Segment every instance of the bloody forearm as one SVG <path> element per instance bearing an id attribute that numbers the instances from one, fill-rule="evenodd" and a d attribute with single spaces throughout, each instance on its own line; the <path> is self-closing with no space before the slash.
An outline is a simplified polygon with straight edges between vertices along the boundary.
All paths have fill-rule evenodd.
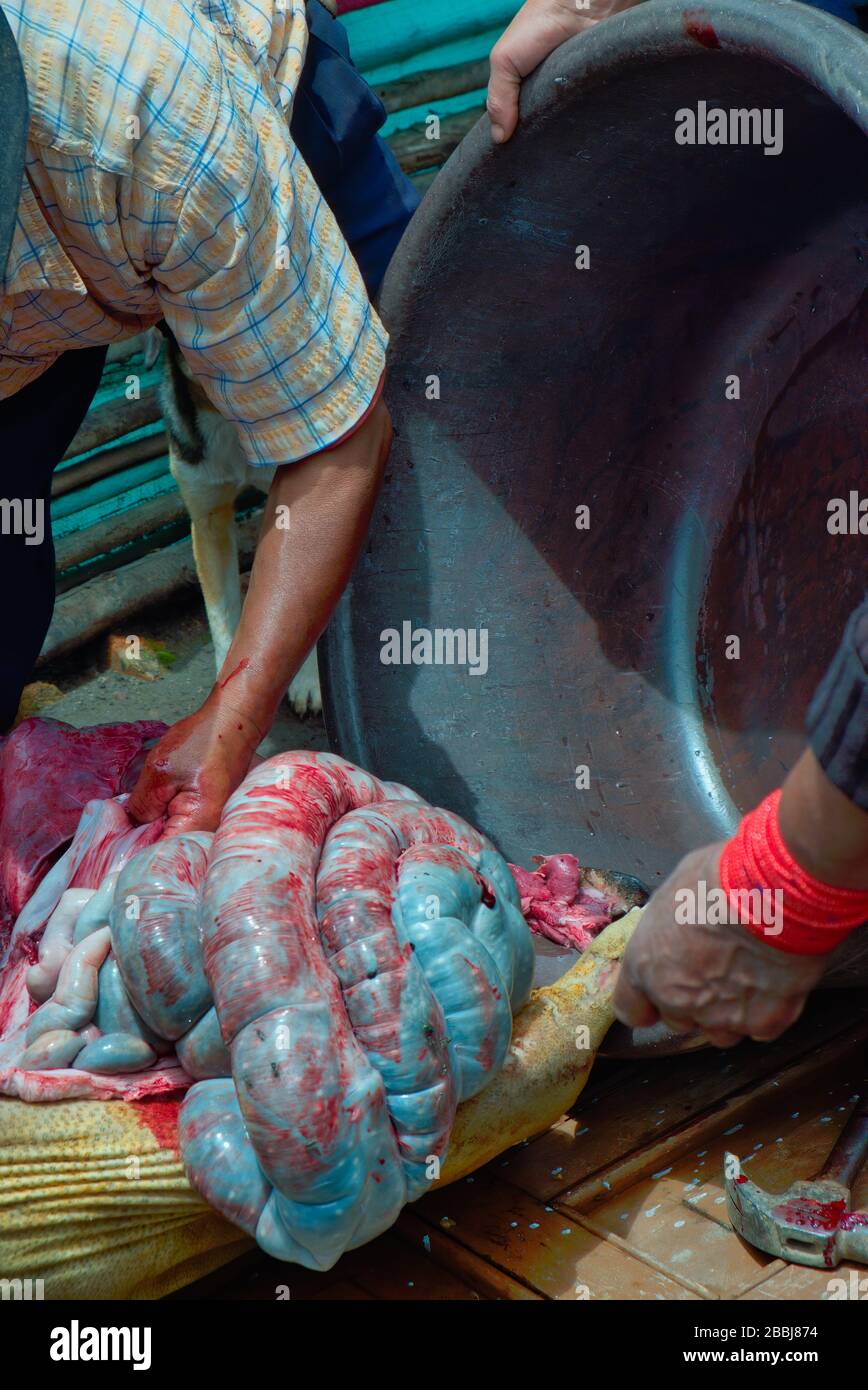
<path id="1" fill-rule="evenodd" d="M 277 471 L 268 498 L 263 524 L 241 621 L 214 690 L 214 699 L 247 716 L 263 736 L 271 725 L 279 701 L 310 648 L 323 631 L 346 584 L 366 534 L 391 440 L 391 426 L 385 405 L 380 401 L 362 427 L 338 447 Z"/>

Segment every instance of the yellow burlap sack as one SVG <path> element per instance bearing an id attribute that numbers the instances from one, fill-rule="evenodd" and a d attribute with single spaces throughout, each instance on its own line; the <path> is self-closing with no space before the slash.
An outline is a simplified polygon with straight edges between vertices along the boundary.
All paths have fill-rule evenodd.
<path id="1" fill-rule="evenodd" d="M 190 1188 L 174 1145 L 176 1102 L 73 1101 L 34 1105 L 0 1097 L 0 1280 L 44 1280 L 44 1298 L 157 1299 L 201 1278 L 253 1247 L 252 1242 L 203 1203 Z M 535 992 L 516 1019 L 512 1043 L 504 1066 L 486 1090 L 460 1108 L 441 1181 L 456 1180 L 516 1143 L 548 1128 L 572 1105 L 588 1079 L 596 1052 L 614 1018 L 611 1003 L 617 966 L 639 914 L 637 909 L 605 930 L 561 981 Z"/>
<path id="2" fill-rule="evenodd" d="M 155 1103 L 76 1101 L 32 1105 L 0 1097 L 0 1279 L 43 1279 L 45 1300 L 69 1298 L 159 1298 L 202 1277 L 252 1247 L 252 1242 L 203 1203 L 190 1187 L 177 1154 L 165 1142 L 159 1128 L 141 1118 Z"/>

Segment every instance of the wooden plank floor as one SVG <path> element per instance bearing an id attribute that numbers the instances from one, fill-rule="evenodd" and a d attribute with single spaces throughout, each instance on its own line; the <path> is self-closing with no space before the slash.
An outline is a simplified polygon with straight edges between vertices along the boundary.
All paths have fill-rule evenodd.
<path id="1" fill-rule="evenodd" d="M 344 1257 L 332 1271 L 318 1275 L 253 1252 L 174 1298 L 269 1300 L 289 1295 L 292 1299 L 458 1300 L 491 1299 L 551 1300 L 820 1299 L 827 1293 L 829 1273 L 779 1262 L 744 1245 L 729 1227 L 722 1184 L 723 1153 L 737 1151 L 753 1180 L 773 1192 L 820 1169 L 858 1094 L 867 1086 L 868 1015 L 864 993 L 829 992 L 815 996 L 805 1017 L 774 1045 L 745 1044 L 728 1052 L 707 1051 L 635 1065 L 600 1062 L 574 1111 L 546 1134 L 506 1154 L 461 1183 L 434 1191 L 405 1211 L 394 1228 L 377 1241 Z M 868 1209 L 868 1173 L 855 1191 L 855 1206 Z M 842 1265 L 835 1273 L 846 1278 L 851 1266 Z"/>

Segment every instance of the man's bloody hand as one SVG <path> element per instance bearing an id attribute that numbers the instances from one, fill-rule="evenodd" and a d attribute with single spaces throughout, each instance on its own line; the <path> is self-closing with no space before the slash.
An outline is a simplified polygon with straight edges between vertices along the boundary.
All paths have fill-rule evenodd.
<path id="1" fill-rule="evenodd" d="M 621 967 L 614 1000 L 615 1013 L 625 1025 L 644 1028 L 662 1020 L 678 1032 L 701 1030 L 715 1046 L 731 1046 L 746 1037 L 767 1041 L 776 1038 L 797 1020 L 809 993 L 826 969 L 826 957 L 792 955 L 772 946 L 739 925 L 687 925 L 676 919 L 677 891 L 687 888 L 699 897 L 699 884 L 705 882 L 706 894 L 720 887 L 718 868 L 722 844 L 715 844 L 688 854 L 650 900 L 633 935 Z"/>
<path id="2" fill-rule="evenodd" d="M 151 751 L 125 809 L 135 822 L 151 822 L 167 814 L 166 834 L 176 834 L 196 830 L 212 831 L 216 828 L 226 801 L 241 782 L 249 769 L 261 735 L 251 720 L 228 705 L 217 689 L 198 711 L 175 724 Z"/>
<path id="3" fill-rule="evenodd" d="M 248 772 L 258 744 L 271 727 L 279 703 L 291 679 L 325 627 L 361 549 L 388 456 L 392 431 L 386 404 L 379 398 L 355 431 L 337 445 L 296 464 L 276 469 L 271 486 L 249 587 L 240 622 L 214 690 L 198 712 L 174 725 L 151 753 L 126 809 L 135 820 L 150 822 L 168 813 L 168 833 L 216 828 L 225 802 Z"/>

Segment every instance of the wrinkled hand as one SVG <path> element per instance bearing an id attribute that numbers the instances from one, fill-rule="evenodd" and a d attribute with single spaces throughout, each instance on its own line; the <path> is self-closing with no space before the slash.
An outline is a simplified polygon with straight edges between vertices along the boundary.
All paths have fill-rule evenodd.
<path id="1" fill-rule="evenodd" d="M 496 143 L 502 143 L 511 137 L 517 127 L 519 94 L 522 81 L 551 53 L 565 41 L 611 15 L 632 7 L 639 0 L 588 0 L 587 8 L 579 8 L 574 0 L 527 0 L 492 51 L 487 105 L 492 127 L 492 137 Z"/>
<path id="2" fill-rule="evenodd" d="M 676 920 L 676 892 L 686 888 L 696 893 L 703 879 L 709 892 L 720 887 L 718 868 L 722 844 L 715 844 L 688 854 L 650 900 L 633 935 L 622 964 L 614 998 L 615 1013 L 622 1022 L 633 1027 L 647 1027 L 661 1020 L 678 1032 L 701 1030 L 714 1046 L 729 1047 L 747 1037 L 766 1042 L 778 1037 L 799 1018 L 809 993 L 826 969 L 826 958 L 793 955 L 771 946 L 739 925 L 685 925 Z"/>
<path id="3" fill-rule="evenodd" d="M 225 803 L 249 770 L 261 735 L 250 719 L 230 707 L 214 692 L 198 711 L 176 723 L 150 752 L 125 809 L 135 822 L 151 822 L 167 814 L 166 834 L 176 834 L 196 830 L 215 830 Z"/>

